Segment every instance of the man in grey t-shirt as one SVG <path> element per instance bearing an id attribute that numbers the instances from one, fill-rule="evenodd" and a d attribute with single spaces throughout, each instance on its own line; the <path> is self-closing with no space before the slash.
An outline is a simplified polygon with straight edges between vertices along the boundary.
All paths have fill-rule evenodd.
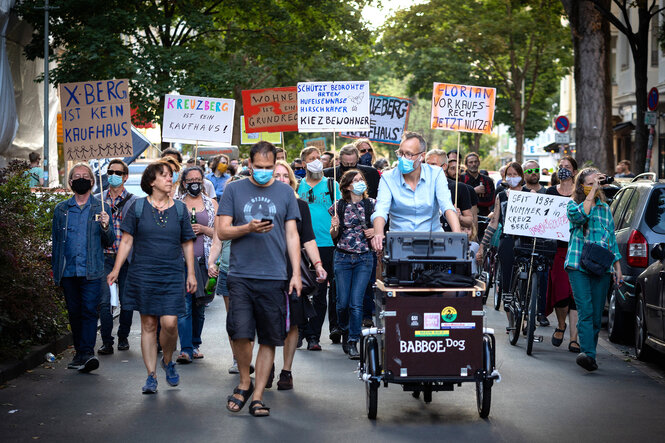
<path id="1" fill-rule="evenodd" d="M 229 311 L 227 315 L 227 331 L 232 341 L 240 375 L 240 381 L 233 394 L 227 398 L 227 410 L 238 413 L 253 393 L 249 414 L 259 416 L 269 415 L 269 409 L 261 400 L 274 362 L 275 346 L 282 346 L 286 335 L 286 289 L 290 295 L 295 290 L 299 296 L 302 286 L 300 271 L 300 242 L 296 224 L 300 214 L 294 192 L 288 185 L 275 180 L 272 176 L 275 164 L 276 149 L 272 144 L 262 141 L 252 146 L 250 153 L 250 167 L 253 173 L 249 179 L 233 182 L 227 185 L 220 201 L 216 223 L 216 233 L 221 240 L 232 240 L 227 286 L 229 291 Z M 250 365 L 252 357 L 252 340 L 258 335 L 259 349 L 256 362 L 256 387 L 252 386 L 250 375 Z M 293 271 L 291 280 L 287 283 L 286 256 L 287 252 Z"/>

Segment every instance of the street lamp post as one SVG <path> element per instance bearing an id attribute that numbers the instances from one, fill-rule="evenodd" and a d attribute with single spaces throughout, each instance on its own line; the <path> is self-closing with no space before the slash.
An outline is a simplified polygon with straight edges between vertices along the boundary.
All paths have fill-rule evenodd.
<path id="1" fill-rule="evenodd" d="M 49 6 L 49 0 L 45 0 L 44 7 L 37 7 L 36 9 L 44 9 L 44 150 L 43 154 L 45 175 L 45 184 L 48 188 L 49 182 L 49 11 L 52 9 L 57 9 L 57 7 Z"/>

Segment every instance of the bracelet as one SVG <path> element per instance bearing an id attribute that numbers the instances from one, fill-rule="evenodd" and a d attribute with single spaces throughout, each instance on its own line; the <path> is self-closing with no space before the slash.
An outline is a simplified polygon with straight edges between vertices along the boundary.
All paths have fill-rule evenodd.
<path id="1" fill-rule="evenodd" d="M 323 262 L 320 260 L 318 261 L 316 261 L 313 265 L 315 268 L 317 264 L 321 264 Z"/>

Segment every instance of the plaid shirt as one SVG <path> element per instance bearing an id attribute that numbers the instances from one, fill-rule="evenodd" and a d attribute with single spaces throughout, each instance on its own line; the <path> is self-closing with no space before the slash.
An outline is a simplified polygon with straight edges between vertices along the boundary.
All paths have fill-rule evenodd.
<path id="1" fill-rule="evenodd" d="M 104 249 L 104 253 L 108 253 L 117 254 L 122 235 L 120 228 L 123 218 L 122 209 L 114 213 L 110 214 L 112 219 L 115 235 L 115 239 L 113 245 L 109 248 Z M 113 209 L 127 196 L 128 192 L 125 188 L 119 196 L 112 200 L 110 193 L 107 193 L 105 201 L 111 208 L 113 213 Z"/>
<path id="2" fill-rule="evenodd" d="M 614 232 L 615 228 L 612 215 L 608 205 L 603 202 L 598 202 L 592 208 L 589 215 L 584 212 L 583 202 L 578 204 L 573 200 L 568 202 L 567 213 L 570 224 L 570 238 L 568 246 L 568 250 L 564 268 L 585 272 L 580 265 L 582 250 L 585 241 L 598 244 L 610 250 L 615 256 L 614 262 L 620 260 L 621 256 L 618 249 Z M 586 237 L 584 235 L 584 226 L 588 221 L 588 231 Z M 606 271 L 612 273 L 612 267 Z"/>

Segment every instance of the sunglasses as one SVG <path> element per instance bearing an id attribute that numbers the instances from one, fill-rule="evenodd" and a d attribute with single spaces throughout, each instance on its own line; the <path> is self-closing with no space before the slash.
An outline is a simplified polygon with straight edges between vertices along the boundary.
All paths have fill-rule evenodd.
<path id="1" fill-rule="evenodd" d="M 107 170 L 107 175 L 109 176 L 113 175 L 124 176 L 124 172 L 123 171 L 111 170 Z"/>
<path id="2" fill-rule="evenodd" d="M 533 168 L 531 169 L 526 169 L 524 170 L 525 174 L 536 174 L 540 173 L 540 168 Z"/>
<path id="3" fill-rule="evenodd" d="M 371 148 L 369 149 L 361 149 L 359 150 L 360 154 L 364 154 L 368 152 L 372 152 L 373 154 L 373 149 Z"/>
<path id="4" fill-rule="evenodd" d="M 308 203 L 314 203 L 315 199 L 314 192 L 313 194 L 313 189 L 310 189 L 307 194 Z"/>
<path id="5" fill-rule="evenodd" d="M 294 167 L 294 169 L 293 167 L 294 171 L 302 170 L 305 168 L 301 167 Z"/>

